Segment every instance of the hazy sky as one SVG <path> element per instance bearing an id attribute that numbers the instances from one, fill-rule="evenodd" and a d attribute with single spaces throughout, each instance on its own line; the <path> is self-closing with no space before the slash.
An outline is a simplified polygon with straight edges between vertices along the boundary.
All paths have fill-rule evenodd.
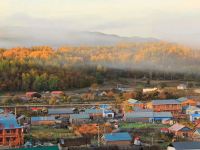
<path id="1" fill-rule="evenodd" d="M 39 29 L 49 27 L 53 29 L 58 28 L 62 28 L 68 30 L 95 31 L 107 33 L 116 34 L 123 36 L 132 36 L 153 37 L 167 40 L 176 41 L 188 44 L 198 45 L 200 42 L 200 0 L 0 0 L 0 34 L 7 35 L 5 28 L 20 27 L 31 27 L 35 29 Z"/>

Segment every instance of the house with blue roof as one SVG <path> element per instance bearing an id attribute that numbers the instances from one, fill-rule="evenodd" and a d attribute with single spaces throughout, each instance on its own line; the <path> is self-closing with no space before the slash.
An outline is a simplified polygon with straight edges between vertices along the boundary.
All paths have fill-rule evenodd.
<path id="1" fill-rule="evenodd" d="M 52 125 L 56 124 L 56 121 L 55 116 L 43 116 L 39 117 L 31 117 L 31 124 L 34 125 Z"/>
<path id="2" fill-rule="evenodd" d="M 196 113 L 198 114 L 190 114 L 189 117 L 191 122 L 196 121 L 194 120 L 200 119 L 200 114 Z"/>
<path id="3" fill-rule="evenodd" d="M 103 110 L 103 117 L 106 118 L 114 118 L 114 112 L 111 110 Z"/>
<path id="4" fill-rule="evenodd" d="M 127 146 L 131 145 L 132 139 L 131 135 L 127 132 L 119 132 L 117 133 L 112 133 L 104 134 L 102 137 L 102 141 L 104 145 L 114 145 L 123 146 Z"/>
<path id="5" fill-rule="evenodd" d="M 189 106 L 185 107 L 185 113 L 189 115 L 194 114 L 200 114 L 200 108 L 195 106 Z"/>
<path id="6" fill-rule="evenodd" d="M 148 112 L 130 112 L 125 114 L 124 117 L 124 121 L 129 122 L 142 122 L 146 123 L 161 122 L 165 120 L 172 120 L 173 118 L 173 117 L 171 113 L 172 112 L 150 112 L 146 111 Z"/>
<path id="7" fill-rule="evenodd" d="M 99 105 L 99 108 L 102 109 L 110 109 L 112 107 L 110 105 L 106 104 L 103 104 Z"/>
<path id="8" fill-rule="evenodd" d="M 12 114 L 0 114 L 0 147 L 3 146 L 9 146 L 14 147 L 22 145 L 24 143 L 24 139 L 23 130 L 22 128 L 17 122 L 16 116 Z"/>

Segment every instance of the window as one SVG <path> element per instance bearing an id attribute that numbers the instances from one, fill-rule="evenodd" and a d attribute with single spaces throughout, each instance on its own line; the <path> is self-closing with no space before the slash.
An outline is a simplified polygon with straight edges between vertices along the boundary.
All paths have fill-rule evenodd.
<path id="1" fill-rule="evenodd" d="M 7 132 L 9 135 L 10 131 L 11 130 L 6 130 L 6 134 Z"/>

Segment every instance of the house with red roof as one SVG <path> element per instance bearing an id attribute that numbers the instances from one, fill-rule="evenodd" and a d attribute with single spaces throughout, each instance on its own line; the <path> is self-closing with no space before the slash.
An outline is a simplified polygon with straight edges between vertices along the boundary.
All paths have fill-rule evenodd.
<path id="1" fill-rule="evenodd" d="M 51 96 L 58 97 L 64 96 L 66 94 L 62 91 L 52 91 L 51 94 Z"/>

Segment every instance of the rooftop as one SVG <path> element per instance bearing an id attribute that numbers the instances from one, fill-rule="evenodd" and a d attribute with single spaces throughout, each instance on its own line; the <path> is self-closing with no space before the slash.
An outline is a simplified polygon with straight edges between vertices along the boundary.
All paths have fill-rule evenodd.
<path id="1" fill-rule="evenodd" d="M 176 99 L 180 102 L 181 102 L 185 101 L 189 98 L 183 97 Z"/>
<path id="2" fill-rule="evenodd" d="M 114 133 L 104 134 L 103 137 L 105 140 L 106 141 L 131 141 L 132 139 L 132 138 L 128 132 L 121 132 L 117 133 Z"/>
<path id="3" fill-rule="evenodd" d="M 21 128 L 21 127 L 17 122 L 15 115 L 11 114 L 0 114 L 0 130 L 5 129 L 12 129 Z"/>
<path id="4" fill-rule="evenodd" d="M 70 118 L 75 119 L 89 119 L 90 118 L 89 114 L 82 113 L 84 114 L 72 114 L 71 113 Z"/>
<path id="5" fill-rule="evenodd" d="M 138 102 L 139 102 L 138 100 L 134 99 L 128 99 L 128 103 L 133 104 L 137 103 Z M 140 102 L 140 103 L 141 103 L 142 102 Z"/>
<path id="6" fill-rule="evenodd" d="M 172 118 L 172 116 L 171 112 L 147 112 L 149 111 L 145 112 L 139 112 L 141 111 L 137 112 L 134 112 L 126 113 L 126 117 L 129 118 L 167 118 L 165 117 L 169 118 Z"/>
<path id="7" fill-rule="evenodd" d="M 111 107 L 107 104 L 102 104 L 98 106 L 102 109 L 107 109 Z"/>
<path id="8" fill-rule="evenodd" d="M 56 120 L 54 116 L 46 116 L 44 117 L 31 117 L 31 122 L 38 121 L 55 121 Z"/>
<path id="9" fill-rule="evenodd" d="M 173 142 L 171 145 L 177 150 L 199 150 L 200 148 L 200 142 Z"/>
<path id="10" fill-rule="evenodd" d="M 155 105 L 160 105 L 173 104 L 179 104 L 181 103 L 177 100 L 175 99 L 167 99 L 163 100 L 152 100 L 152 104 Z"/>
<path id="11" fill-rule="evenodd" d="M 185 125 L 179 124 L 177 123 L 168 128 L 169 130 L 174 131 L 178 131 L 185 127 Z"/>
<path id="12" fill-rule="evenodd" d="M 50 109 L 48 109 L 48 114 L 51 115 L 64 114 L 73 114 L 74 113 L 73 108 L 54 108 L 56 109 L 52 108 Z"/>
<path id="13" fill-rule="evenodd" d="M 85 109 L 85 113 L 93 114 L 102 113 L 103 113 L 103 110 L 101 109 Z"/>

